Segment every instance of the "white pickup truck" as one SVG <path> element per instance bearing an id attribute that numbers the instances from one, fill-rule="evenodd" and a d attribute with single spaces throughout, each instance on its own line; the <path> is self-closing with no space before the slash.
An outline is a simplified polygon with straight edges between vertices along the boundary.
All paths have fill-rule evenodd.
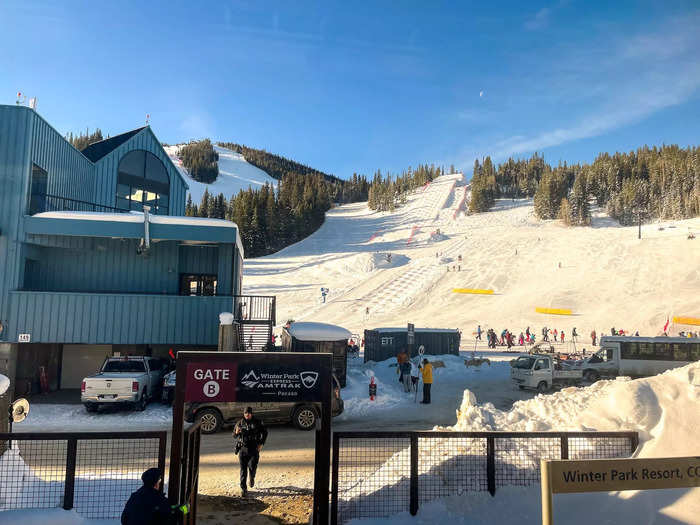
<path id="1" fill-rule="evenodd" d="M 83 379 L 81 386 L 81 401 L 88 412 L 95 412 L 101 406 L 127 405 L 141 411 L 145 410 L 147 404 L 150 399 L 156 398 L 160 391 L 163 374 L 167 371 L 167 365 L 160 359 L 142 356 L 129 356 L 127 357 L 113 357 L 106 359 L 99 373 L 93 376 Z"/>
<path id="2" fill-rule="evenodd" d="M 583 372 L 580 368 L 570 367 L 562 363 L 552 354 L 540 354 L 536 355 L 521 355 L 511 363 L 511 380 L 521 389 L 534 388 L 543 394 L 555 386 L 571 385 L 580 383 L 583 378 Z"/>

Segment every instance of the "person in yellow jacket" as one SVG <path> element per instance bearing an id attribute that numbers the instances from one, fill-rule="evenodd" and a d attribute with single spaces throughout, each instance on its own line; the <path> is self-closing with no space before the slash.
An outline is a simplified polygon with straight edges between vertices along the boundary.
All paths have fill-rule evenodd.
<path id="1" fill-rule="evenodd" d="M 422 364 L 421 369 L 423 384 L 423 400 L 420 402 L 423 404 L 430 404 L 431 400 L 431 388 L 433 380 L 432 373 L 432 366 L 429 362 L 427 358 L 424 358 Z"/>

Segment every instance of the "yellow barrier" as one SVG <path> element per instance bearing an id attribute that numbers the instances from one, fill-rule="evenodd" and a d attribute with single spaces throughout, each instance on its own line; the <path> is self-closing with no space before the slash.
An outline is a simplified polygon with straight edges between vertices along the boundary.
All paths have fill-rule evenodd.
<path id="1" fill-rule="evenodd" d="M 453 288 L 453 293 L 476 294 L 483 294 L 490 295 L 494 293 L 495 292 L 491 289 L 477 289 L 457 288 Z"/>
<path id="2" fill-rule="evenodd" d="M 562 315 L 572 315 L 572 311 L 569 309 L 546 308 L 540 307 L 536 307 L 535 309 L 537 313 L 547 314 Z"/>
<path id="3" fill-rule="evenodd" d="M 682 317 L 673 317 L 673 322 L 677 324 L 694 325 L 700 325 L 700 318 Z"/>

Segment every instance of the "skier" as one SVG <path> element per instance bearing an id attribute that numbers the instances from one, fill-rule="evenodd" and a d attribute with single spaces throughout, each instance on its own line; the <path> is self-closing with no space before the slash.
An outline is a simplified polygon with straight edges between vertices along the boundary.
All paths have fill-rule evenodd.
<path id="1" fill-rule="evenodd" d="M 596 339 L 597 335 L 595 329 L 593 329 L 590 335 L 592 340 L 592 345 L 595 346 L 596 344 Z"/>
<path id="2" fill-rule="evenodd" d="M 482 331 L 480 325 L 478 325 L 477 328 L 477 335 L 476 339 L 481 340 L 481 335 Z"/>

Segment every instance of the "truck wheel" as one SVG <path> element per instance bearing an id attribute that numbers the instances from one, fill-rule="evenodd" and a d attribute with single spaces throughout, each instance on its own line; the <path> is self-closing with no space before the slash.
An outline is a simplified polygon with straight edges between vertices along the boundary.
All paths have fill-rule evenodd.
<path id="1" fill-rule="evenodd" d="M 98 408 L 98 404 L 86 403 L 84 405 L 87 412 L 92 413 L 97 412 Z"/>
<path id="2" fill-rule="evenodd" d="M 223 418 L 220 412 L 215 409 L 208 408 L 197 412 L 196 417 L 199 421 L 201 426 L 201 432 L 204 434 L 212 434 L 218 432 L 223 423 Z"/>
<path id="3" fill-rule="evenodd" d="M 592 383 L 597 381 L 600 378 L 599 373 L 593 370 L 588 370 L 584 372 L 584 376 L 583 376 L 586 381 Z"/>
<path id="4" fill-rule="evenodd" d="M 142 393 L 141 397 L 138 402 L 137 400 L 136 409 L 139 411 L 143 411 L 146 409 L 147 401 L 147 392 L 145 389 Z"/>
<path id="5" fill-rule="evenodd" d="M 537 387 L 537 391 L 540 393 L 545 393 L 548 391 L 548 387 L 546 382 L 545 381 L 541 381 L 538 385 Z"/>
<path id="6" fill-rule="evenodd" d="M 293 423 L 298 429 L 308 431 L 314 428 L 318 416 L 313 408 L 309 406 L 300 406 L 295 411 L 293 417 Z"/>

